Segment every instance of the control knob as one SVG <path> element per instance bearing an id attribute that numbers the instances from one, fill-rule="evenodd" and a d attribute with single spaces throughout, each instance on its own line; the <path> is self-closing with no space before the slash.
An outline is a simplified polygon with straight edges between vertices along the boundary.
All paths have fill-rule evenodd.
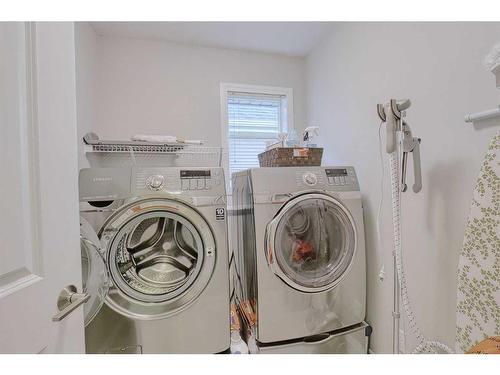
<path id="1" fill-rule="evenodd" d="M 316 185 L 318 180 L 316 175 L 314 173 L 308 172 L 303 175 L 303 179 L 304 183 L 310 186 L 312 186 Z"/>
<path id="2" fill-rule="evenodd" d="M 163 187 L 165 179 L 164 176 L 160 175 L 153 175 L 148 178 L 146 182 L 147 186 L 152 190 L 159 190 Z"/>

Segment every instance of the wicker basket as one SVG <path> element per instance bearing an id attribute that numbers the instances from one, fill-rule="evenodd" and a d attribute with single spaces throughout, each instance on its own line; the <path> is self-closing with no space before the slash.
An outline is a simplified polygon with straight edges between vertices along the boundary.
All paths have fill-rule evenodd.
<path id="1" fill-rule="evenodd" d="M 258 155 L 260 167 L 284 167 L 307 166 L 320 166 L 323 152 L 323 148 L 297 148 L 292 147 L 288 148 L 274 148 L 266 151 Z"/>

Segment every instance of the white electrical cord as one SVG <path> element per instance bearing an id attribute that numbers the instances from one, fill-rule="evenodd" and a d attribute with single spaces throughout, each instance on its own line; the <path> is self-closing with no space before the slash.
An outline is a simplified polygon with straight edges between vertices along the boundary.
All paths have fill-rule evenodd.
<path id="1" fill-rule="evenodd" d="M 396 266 L 400 287 L 403 306 L 407 317 L 409 327 L 417 338 L 418 345 L 412 353 L 437 353 L 439 349 L 447 353 L 453 353 L 452 349 L 442 343 L 435 341 L 430 341 L 425 338 L 417 324 L 410 302 L 406 281 L 402 258 L 401 225 L 401 205 L 400 194 L 399 157 L 398 151 L 399 147 L 389 155 L 391 185 L 392 207 L 394 239 L 394 254 L 396 261 Z"/>
<path id="2" fill-rule="evenodd" d="M 376 227 L 377 237 L 378 243 L 381 244 L 381 231 L 380 226 L 382 209 L 383 205 L 384 197 L 384 190 L 385 172 L 383 155 L 382 144 L 382 137 L 381 132 L 384 122 L 382 121 L 379 126 L 378 132 L 379 146 L 379 155 L 381 171 L 380 190 L 380 198 L 377 213 Z"/>

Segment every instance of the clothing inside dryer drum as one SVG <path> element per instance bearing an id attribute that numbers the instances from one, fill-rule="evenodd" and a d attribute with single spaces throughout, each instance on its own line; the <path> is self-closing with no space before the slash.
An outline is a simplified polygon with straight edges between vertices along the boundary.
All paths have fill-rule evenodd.
<path id="1" fill-rule="evenodd" d="M 115 259 L 110 259 L 111 274 L 116 285 L 124 292 L 134 298 L 148 302 L 159 302 L 157 298 L 149 299 L 148 296 L 154 296 L 167 295 L 173 291 L 185 287 L 193 282 L 200 269 L 203 255 L 201 238 L 195 228 L 185 219 L 179 215 L 166 212 L 153 212 L 136 217 L 122 227 L 113 243 L 110 255 Z"/>
<path id="2" fill-rule="evenodd" d="M 278 224 L 275 239 L 275 248 L 277 261 L 282 271 L 291 279 L 298 284 L 307 287 L 321 287 L 331 284 L 346 271 L 352 259 L 354 252 L 354 229 L 348 216 L 339 205 L 321 198 L 311 198 L 300 201 L 287 210 Z"/>

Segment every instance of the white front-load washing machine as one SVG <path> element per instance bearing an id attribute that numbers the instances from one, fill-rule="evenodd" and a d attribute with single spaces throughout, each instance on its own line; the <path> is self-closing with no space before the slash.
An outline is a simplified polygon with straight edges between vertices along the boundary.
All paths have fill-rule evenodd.
<path id="1" fill-rule="evenodd" d="M 364 228 L 362 202 L 354 167 L 284 167 L 280 168 L 256 168 L 233 174 L 233 204 L 235 208 L 234 223 L 237 229 L 237 268 L 241 282 L 240 301 L 253 309 L 253 326 L 257 343 L 263 347 L 273 343 L 282 343 L 288 340 L 308 338 L 318 335 L 318 340 L 325 340 L 324 333 L 355 327 L 363 322 L 365 315 L 366 285 Z"/>
<path id="2" fill-rule="evenodd" d="M 86 348 L 88 353 L 215 353 L 227 351 L 230 344 L 228 259 L 225 187 L 223 169 L 217 168 L 136 167 L 94 168 L 82 169 L 79 176 L 80 194 L 81 237 L 84 291 L 92 296 L 85 306 Z"/>

